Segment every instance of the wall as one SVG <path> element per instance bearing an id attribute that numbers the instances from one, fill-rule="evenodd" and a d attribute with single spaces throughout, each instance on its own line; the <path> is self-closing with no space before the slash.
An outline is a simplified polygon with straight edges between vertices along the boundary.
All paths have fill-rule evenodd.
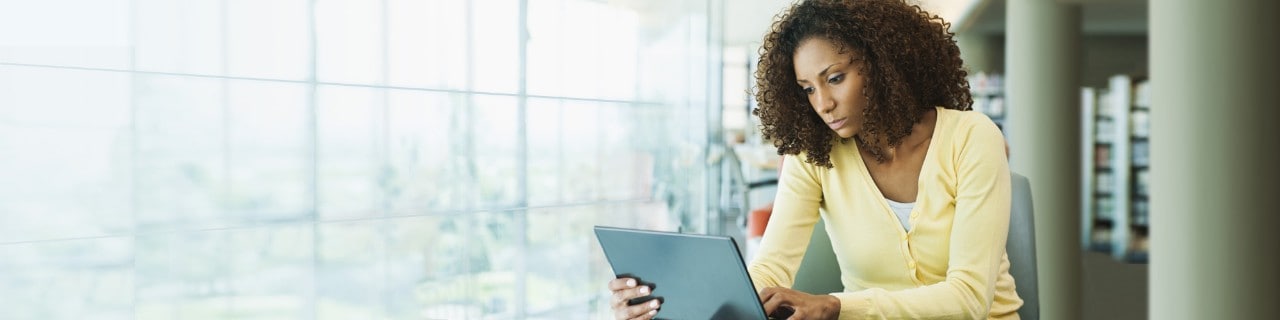
<path id="1" fill-rule="evenodd" d="M 1082 86 L 1101 88 L 1107 86 L 1107 78 L 1116 74 L 1144 75 L 1148 74 L 1148 51 L 1147 37 L 1143 35 L 1085 35 L 1081 42 L 1082 52 L 1082 65 L 1081 76 Z M 962 56 L 972 71 L 984 71 L 990 73 L 1004 73 L 1004 50 L 1005 40 L 1003 35 L 993 35 L 974 32 L 958 35 L 958 41 L 962 51 Z"/>

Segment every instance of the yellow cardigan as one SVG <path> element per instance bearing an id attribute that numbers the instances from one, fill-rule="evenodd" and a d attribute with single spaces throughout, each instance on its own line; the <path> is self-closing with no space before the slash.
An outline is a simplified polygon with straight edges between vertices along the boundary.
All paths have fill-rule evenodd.
<path id="1" fill-rule="evenodd" d="M 783 166 L 773 212 L 755 258 L 747 268 L 758 290 L 768 287 L 790 287 L 820 214 L 824 219 L 840 268 L 844 292 L 832 294 L 841 300 L 840 319 L 1018 319 L 1016 312 L 1023 302 L 1016 294 L 1005 249 L 1010 215 L 1011 187 L 1002 135 L 992 121 L 981 113 L 938 108 L 936 127 L 921 170 L 916 204 L 909 217 L 911 232 L 906 232 L 869 175 L 855 143 L 834 143 L 830 157 L 833 167 L 829 169 L 807 163 L 803 156 L 788 156 Z"/>

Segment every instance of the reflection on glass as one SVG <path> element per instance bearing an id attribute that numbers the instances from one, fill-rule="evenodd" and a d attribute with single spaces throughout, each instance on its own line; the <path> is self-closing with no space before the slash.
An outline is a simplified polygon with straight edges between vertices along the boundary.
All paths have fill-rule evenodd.
<path id="1" fill-rule="evenodd" d="M 134 210 L 134 223 L 144 229 L 187 227 L 194 228 L 225 225 L 223 206 L 227 188 L 225 99 L 222 95 L 226 87 L 225 82 L 209 79 L 169 76 L 138 76 L 134 104 L 136 127 L 133 138 L 136 145 L 133 174 L 137 197 Z"/>
<path id="2" fill-rule="evenodd" d="M 61 0 L 57 1 L 7 1 L 0 4 L 0 61 L 11 63 L 68 67 L 102 68 L 119 70 L 129 68 L 131 51 L 130 26 L 130 2 L 126 0 Z"/>
<path id="3" fill-rule="evenodd" d="M 309 25 L 310 6 L 308 0 L 281 0 L 267 1 L 245 0 L 225 0 L 226 47 L 228 66 L 228 75 L 244 77 L 276 79 L 305 80 L 309 73 L 310 52 L 315 49 L 309 39 L 312 31 Z"/>
<path id="4" fill-rule="evenodd" d="M 668 230 L 699 230 L 703 204 L 708 97 L 710 33 L 706 1 L 652 1 L 516 0 L 288 0 L 284 1 L 202 0 L 181 2 L 138 0 L 120 9 L 67 13 L 53 20 L 85 16 L 85 26 L 104 26 L 75 36 L 44 30 L 47 41 L 115 34 L 123 24 L 127 59 L 77 46 L 88 60 L 51 56 L 57 65 L 0 69 L 0 176 L 16 183 L 0 184 L 0 308 L 0 318 L 39 319 L 367 319 L 514 319 L 607 318 L 609 311 L 601 280 L 612 276 L 589 228 L 597 224 Z M 0 64 L 21 64 L 41 47 L 0 52 Z M 34 14 L 49 8 L 2 2 L 0 13 Z M 102 61 L 130 62 L 101 72 Z"/>
<path id="5" fill-rule="evenodd" d="M 313 209 L 310 199 L 311 168 L 309 132 L 310 113 L 307 104 L 307 92 L 304 85 L 255 81 L 234 81 L 229 84 L 227 99 L 228 103 L 229 189 L 226 202 L 228 213 L 236 219 L 253 221 L 285 219 L 308 216 Z"/>
<path id="6" fill-rule="evenodd" d="M 536 210 L 528 212 L 528 240 L 530 249 L 524 253 L 528 270 L 527 281 L 533 289 L 526 292 L 529 314 L 548 316 L 558 314 L 590 314 L 591 302 L 601 288 L 600 279 L 607 279 L 611 273 L 608 264 L 594 259 L 596 255 L 603 255 L 596 246 L 591 229 L 593 225 L 608 222 L 606 217 L 621 217 L 622 208 L 605 206 L 580 206 L 564 208 Z"/>
<path id="7" fill-rule="evenodd" d="M 465 90 L 471 76 L 467 72 L 468 53 L 466 33 L 462 32 L 468 28 L 465 0 L 438 0 L 432 1 L 410 0 L 387 0 L 388 12 L 387 18 L 388 34 L 387 54 L 391 68 L 387 70 L 391 86 Z"/>
<path id="8" fill-rule="evenodd" d="M 510 207 L 518 202 L 519 193 L 517 185 L 521 172 L 517 171 L 518 154 L 517 145 L 520 138 L 517 134 L 518 124 L 516 98 L 500 96 L 474 95 L 468 97 L 467 113 L 470 130 L 469 134 L 458 138 L 466 142 L 455 149 L 454 156 L 464 156 L 467 160 L 467 165 L 464 170 L 476 178 L 480 207 L 495 208 Z"/>
<path id="9" fill-rule="evenodd" d="M 592 233 L 592 225 L 628 226 L 660 230 L 675 230 L 665 216 L 665 204 L 657 202 L 636 202 L 626 204 L 577 206 L 532 210 L 528 212 L 527 240 L 529 249 L 523 253 L 527 270 L 526 280 L 530 289 L 526 291 L 528 314 L 533 317 L 544 318 L 566 314 L 581 315 L 585 318 L 611 318 L 609 296 L 599 294 L 604 289 L 600 280 L 614 277 L 611 269 Z"/>
<path id="10" fill-rule="evenodd" d="M 127 319 L 131 317 L 134 297 L 124 293 L 131 292 L 134 285 L 134 270 L 131 263 L 134 253 L 133 240 L 127 237 L 112 237 L 95 239 L 0 245 L 0 288 L 0 309 L 5 319 L 82 319 L 89 318 L 112 319 Z"/>
<path id="11" fill-rule="evenodd" d="M 634 104 L 551 99 L 530 99 L 528 128 L 529 154 L 528 159 L 530 203 L 535 206 L 600 201 L 637 200 L 650 199 L 655 155 L 650 151 L 663 147 L 665 137 L 651 129 L 664 125 L 644 116 L 653 107 Z"/>
<path id="12" fill-rule="evenodd" d="M 388 204 L 392 215 L 420 214 L 427 212 L 452 211 L 464 210 L 473 203 L 473 189 L 470 177 L 464 169 L 466 159 L 454 156 L 462 153 L 453 151 L 462 146 L 451 142 L 464 135 L 463 95 L 404 90 L 390 90 L 389 107 L 387 121 L 388 167 L 378 180 L 385 190 Z"/>
<path id="13" fill-rule="evenodd" d="M 382 84 L 382 64 L 384 59 L 382 43 L 383 39 L 382 6 L 380 1 L 355 0 L 316 0 L 315 5 L 317 80 L 324 82 L 372 84 Z"/>
<path id="14" fill-rule="evenodd" d="M 316 256 L 316 316 L 320 319 L 358 319 L 403 318 L 411 315 L 390 316 L 383 302 L 394 295 L 388 288 L 390 278 L 386 276 L 387 240 L 385 234 L 389 229 L 383 220 L 346 223 L 327 223 L 319 226 L 316 236 Z"/>
<path id="15" fill-rule="evenodd" d="M 122 219 L 130 214 L 130 179 L 129 98 L 130 84 L 127 76 L 119 73 L 92 71 L 0 66 L 0 159 L 0 193 L 0 241 L 23 241 L 109 235 L 128 231 L 132 224 Z M 74 95 L 64 93 L 69 86 L 86 88 Z"/>
<path id="16" fill-rule="evenodd" d="M 378 89 L 338 86 L 319 86 L 317 94 L 316 116 L 317 172 L 317 213 L 322 220 L 344 218 L 382 216 L 381 189 L 378 178 L 383 166 L 384 134 L 385 127 L 382 122 L 385 111 L 385 89 Z"/>
<path id="17" fill-rule="evenodd" d="M 214 75 L 221 75 L 225 67 L 222 39 L 226 32 L 223 23 L 225 17 L 221 14 L 223 1 L 215 0 L 172 1 L 168 0 L 133 0 L 136 10 L 134 14 L 134 67 L 138 70 L 162 72 Z"/>
<path id="18" fill-rule="evenodd" d="M 521 36 L 519 25 L 519 0 L 474 0 L 468 2 L 470 8 L 471 43 L 471 52 L 467 56 L 471 61 L 473 81 L 470 89 L 483 92 L 516 93 L 519 79 L 518 74 L 519 64 L 519 36 Z"/>
<path id="19" fill-rule="evenodd" d="M 430 319 L 517 318 L 517 285 L 521 277 L 517 272 L 520 252 L 514 212 L 478 212 L 462 216 L 449 217 L 442 219 L 401 219 L 396 221 L 398 240 L 392 255 L 407 250 L 425 253 L 425 259 L 419 264 L 406 264 L 405 260 L 390 262 L 390 268 L 417 268 L 424 271 L 421 278 L 413 278 L 413 290 L 422 315 Z"/>
<path id="20" fill-rule="evenodd" d="M 314 241 L 311 226 L 280 226 L 274 227 L 183 233 L 169 233 L 139 236 L 134 260 L 137 286 L 136 317 L 143 319 L 220 318 L 264 319 L 279 318 L 298 318 L 310 313 L 309 292 L 314 291 L 313 274 Z"/>
<path id="21" fill-rule="evenodd" d="M 638 42 L 634 35 L 638 35 L 639 19 L 637 12 L 625 7 L 617 7 L 602 3 L 574 0 L 529 0 L 529 45 L 528 87 L 531 94 L 551 96 L 581 97 L 626 100 L 636 98 Z"/>

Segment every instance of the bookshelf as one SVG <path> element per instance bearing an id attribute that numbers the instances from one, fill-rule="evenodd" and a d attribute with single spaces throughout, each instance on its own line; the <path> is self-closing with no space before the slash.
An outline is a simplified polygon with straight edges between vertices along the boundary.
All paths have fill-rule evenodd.
<path id="1" fill-rule="evenodd" d="M 973 110 L 978 111 L 990 117 L 1005 133 L 1008 138 L 1006 122 L 1006 108 L 1003 83 L 1003 76 L 999 74 L 988 74 L 984 72 L 979 72 L 969 77 L 970 89 L 973 100 Z"/>
<path id="2" fill-rule="evenodd" d="M 1107 89 L 1081 88 L 1082 112 L 1082 168 L 1081 173 L 1082 179 L 1081 188 L 1083 216 L 1082 229 L 1082 246 L 1089 250 L 1101 252 L 1110 252 L 1111 246 L 1112 231 L 1114 224 L 1111 207 L 1112 192 L 1111 165 L 1111 152 L 1112 112 L 1100 106 L 1098 97 L 1107 95 Z"/>
<path id="3" fill-rule="evenodd" d="M 1144 263 L 1148 262 L 1149 210 L 1149 198 L 1147 185 L 1149 169 L 1149 87 L 1146 80 L 1124 75 L 1110 77 L 1107 88 L 1083 88 L 1081 92 L 1082 109 L 1082 210 L 1082 245 L 1089 250 L 1108 253 L 1117 260 L 1133 263 Z"/>

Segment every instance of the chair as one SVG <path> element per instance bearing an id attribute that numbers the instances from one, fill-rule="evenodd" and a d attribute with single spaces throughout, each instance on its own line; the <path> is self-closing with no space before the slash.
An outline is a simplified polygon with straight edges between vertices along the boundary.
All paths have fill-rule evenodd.
<path id="1" fill-rule="evenodd" d="M 1018 295 L 1024 300 L 1024 304 L 1018 312 L 1021 319 L 1035 320 L 1039 318 L 1038 288 L 1034 222 L 1031 191 L 1029 181 L 1026 177 L 1015 173 L 1012 175 L 1012 200 L 1009 232 L 1006 248 L 1010 263 L 1010 274 L 1014 278 Z M 815 294 L 824 294 L 843 291 L 839 268 L 826 231 L 824 222 L 821 218 L 813 231 L 810 243 L 797 273 L 792 289 Z"/>
<path id="2" fill-rule="evenodd" d="M 1026 177 L 1012 172 L 1012 197 L 1009 233 L 1006 248 L 1010 263 L 1010 274 L 1015 279 L 1016 291 L 1024 303 L 1018 312 L 1021 319 L 1032 320 L 1039 319 L 1038 276 L 1036 253 L 1035 230 L 1032 201 L 1032 194 L 1029 181 Z"/>

